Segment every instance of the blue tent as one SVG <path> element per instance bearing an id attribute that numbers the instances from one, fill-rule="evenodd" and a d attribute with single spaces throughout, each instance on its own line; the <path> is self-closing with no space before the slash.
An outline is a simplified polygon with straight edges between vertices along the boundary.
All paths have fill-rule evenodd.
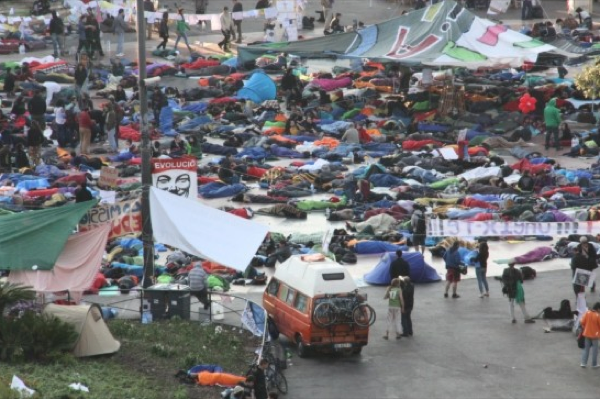
<path id="1" fill-rule="evenodd" d="M 402 258 L 408 262 L 410 266 L 410 277 L 413 283 L 426 283 L 440 281 L 441 278 L 435 269 L 427 263 L 426 263 L 422 254 L 418 252 L 411 252 L 409 253 L 403 253 Z M 378 263 L 372 270 L 364 275 L 364 279 L 367 283 L 375 285 L 389 285 L 391 280 L 389 274 L 390 265 L 397 257 L 395 252 L 390 252 L 383 254 Z"/>
<path id="2" fill-rule="evenodd" d="M 244 87 L 239 90 L 236 97 L 249 100 L 259 104 L 267 100 L 274 100 L 276 97 L 277 90 L 275 82 L 266 74 L 262 71 L 257 71 L 252 74 L 249 80 L 244 82 Z"/>

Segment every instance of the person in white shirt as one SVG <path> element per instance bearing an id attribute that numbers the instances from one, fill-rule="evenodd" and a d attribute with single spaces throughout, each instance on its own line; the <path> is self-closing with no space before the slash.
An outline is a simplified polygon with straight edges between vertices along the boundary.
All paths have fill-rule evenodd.
<path id="1" fill-rule="evenodd" d="M 227 6 L 225 6 L 222 14 L 220 15 L 221 31 L 223 35 L 223 40 L 217 44 L 223 51 L 228 52 L 229 48 L 230 39 L 233 32 L 233 22 L 231 14 Z"/>
<path id="2" fill-rule="evenodd" d="M 359 133 L 354 124 L 352 124 L 345 132 L 341 139 L 341 141 L 348 143 L 355 144 L 360 144 L 359 135 Z"/>
<path id="3" fill-rule="evenodd" d="M 54 109 L 55 121 L 56 134 L 59 147 L 64 148 L 72 143 L 68 136 L 67 138 L 66 123 L 66 113 L 64 100 L 58 100 Z"/>

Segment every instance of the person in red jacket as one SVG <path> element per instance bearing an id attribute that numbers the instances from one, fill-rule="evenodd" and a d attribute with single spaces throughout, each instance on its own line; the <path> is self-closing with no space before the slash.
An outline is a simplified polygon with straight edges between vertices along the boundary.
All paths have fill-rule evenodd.
<path id="1" fill-rule="evenodd" d="M 80 154 L 89 154 L 89 148 L 91 140 L 91 134 L 93 123 L 91 118 L 87 106 L 79 113 L 78 119 L 79 125 L 80 147 Z"/>

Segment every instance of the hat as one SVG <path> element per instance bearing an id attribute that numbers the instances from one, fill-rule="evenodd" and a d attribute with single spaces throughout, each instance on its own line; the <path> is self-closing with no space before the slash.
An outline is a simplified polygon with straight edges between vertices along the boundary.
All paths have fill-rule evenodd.
<path id="1" fill-rule="evenodd" d="M 579 241 L 581 242 L 579 243 L 586 243 L 588 242 L 588 238 L 586 236 L 582 236 Z"/>

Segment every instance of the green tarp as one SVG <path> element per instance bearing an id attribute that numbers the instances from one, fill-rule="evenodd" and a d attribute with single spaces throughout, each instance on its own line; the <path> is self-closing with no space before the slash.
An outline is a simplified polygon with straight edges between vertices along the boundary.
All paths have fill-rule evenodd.
<path id="1" fill-rule="evenodd" d="M 0 217 L 0 269 L 17 270 L 52 270 L 67 241 L 68 237 L 72 234 L 79 221 L 88 210 L 97 204 L 97 201 L 87 201 L 82 203 L 66 205 L 56 208 L 12 214 Z"/>

